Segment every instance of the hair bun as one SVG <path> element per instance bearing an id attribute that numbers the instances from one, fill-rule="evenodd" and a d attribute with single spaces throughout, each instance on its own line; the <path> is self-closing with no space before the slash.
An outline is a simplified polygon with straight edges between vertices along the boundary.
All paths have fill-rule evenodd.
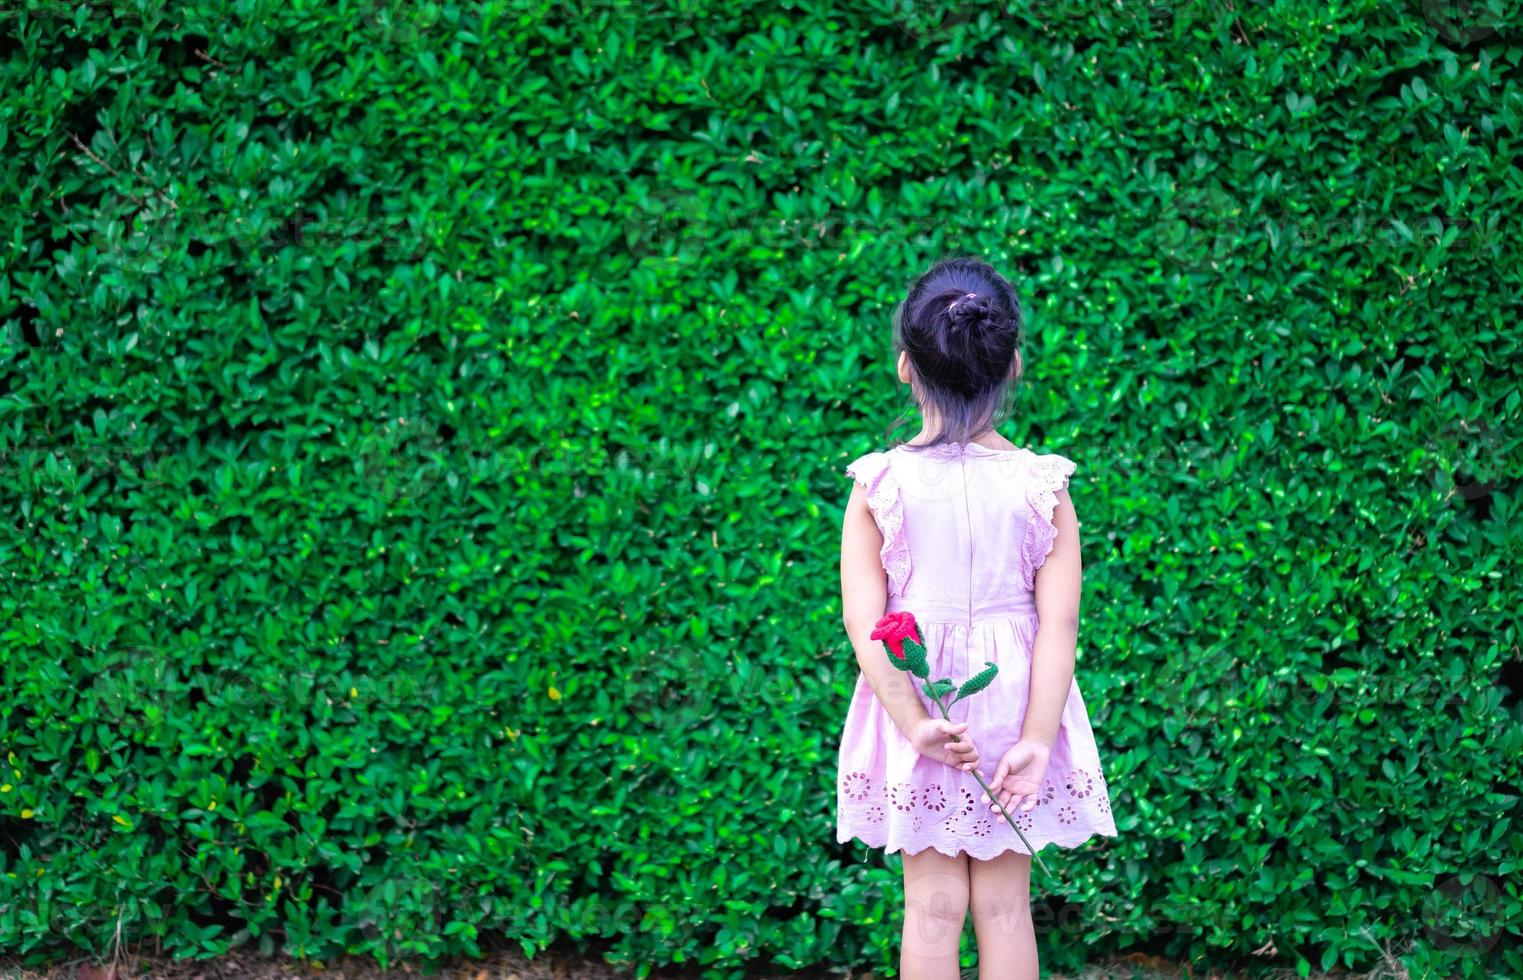
<path id="1" fill-rule="evenodd" d="M 967 293 L 952 300 L 947 309 L 949 324 L 949 332 L 956 334 L 966 331 L 970 336 L 981 336 L 1000 321 L 1001 315 L 992 298 L 976 293 Z"/>

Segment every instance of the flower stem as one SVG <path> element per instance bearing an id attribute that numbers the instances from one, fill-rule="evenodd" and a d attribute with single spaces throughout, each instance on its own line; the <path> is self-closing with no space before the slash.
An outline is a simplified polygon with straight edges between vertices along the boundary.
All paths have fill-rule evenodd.
<path id="1" fill-rule="evenodd" d="M 1020 838 L 1030 854 L 1044 873 L 1052 874 L 1036 853 L 1015 823 L 1005 807 L 998 806 L 996 794 L 985 782 L 975 767 L 971 772 L 987 796 L 994 804 Z M 945 719 L 951 721 L 946 706 L 942 704 L 941 699 L 935 699 L 935 703 Z M 959 735 L 958 741 L 965 740 Z"/>

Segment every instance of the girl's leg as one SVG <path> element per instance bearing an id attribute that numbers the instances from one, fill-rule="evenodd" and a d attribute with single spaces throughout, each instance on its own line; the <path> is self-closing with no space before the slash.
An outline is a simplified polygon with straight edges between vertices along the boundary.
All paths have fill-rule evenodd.
<path id="1" fill-rule="evenodd" d="M 960 980 L 959 946 L 969 905 L 969 877 L 968 858 L 965 852 L 951 858 L 929 846 L 917 854 L 902 854 L 906 905 L 901 948 L 900 975 L 906 980 Z"/>
<path id="2" fill-rule="evenodd" d="M 1030 855 L 1013 852 L 1006 852 L 992 859 L 970 861 L 970 897 L 978 948 L 979 980 L 1039 980 L 1039 964 L 1030 903 Z"/>

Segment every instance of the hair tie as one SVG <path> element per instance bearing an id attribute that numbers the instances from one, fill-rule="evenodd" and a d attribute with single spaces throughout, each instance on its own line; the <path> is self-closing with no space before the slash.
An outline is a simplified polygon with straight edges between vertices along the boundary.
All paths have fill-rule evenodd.
<path id="1" fill-rule="evenodd" d="M 949 314 L 958 303 L 965 299 L 976 298 L 978 294 L 975 292 L 970 292 L 961 297 L 954 299 L 949 305 L 947 311 Z"/>

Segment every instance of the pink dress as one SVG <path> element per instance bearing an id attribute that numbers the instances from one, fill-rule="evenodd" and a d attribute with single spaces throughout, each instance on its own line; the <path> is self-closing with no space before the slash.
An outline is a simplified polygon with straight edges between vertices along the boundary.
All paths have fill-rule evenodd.
<path id="1" fill-rule="evenodd" d="M 887 610 L 914 613 L 931 668 L 926 680 L 908 675 L 929 715 L 942 717 L 920 686 L 947 676 L 960 684 L 992 662 L 1000 668 L 992 685 L 949 708 L 953 722 L 967 722 L 980 751 L 979 771 L 989 783 L 1002 755 L 1018 740 L 1028 701 L 1032 650 L 1038 626 L 1033 589 L 1036 572 L 1051 551 L 1057 533 L 1052 523 L 1057 489 L 1065 488 L 1076 464 L 1060 455 L 995 449 L 968 442 L 923 449 L 903 446 L 862 456 L 848 465 L 845 472 L 867 488 L 869 506 L 884 538 L 881 557 L 888 584 Z M 930 846 L 952 857 L 961 851 L 983 860 L 1007 851 L 1028 852 L 1004 817 L 978 802 L 983 792 L 973 774 L 919 755 L 900 732 L 859 669 L 839 748 L 837 786 L 837 839 L 844 844 L 854 836 L 871 846 L 915 854 Z M 1038 804 L 1030 812 L 1011 814 L 1033 848 L 1075 847 L 1094 836 L 1117 836 L 1094 735 L 1076 679 L 1070 688 Z"/>

